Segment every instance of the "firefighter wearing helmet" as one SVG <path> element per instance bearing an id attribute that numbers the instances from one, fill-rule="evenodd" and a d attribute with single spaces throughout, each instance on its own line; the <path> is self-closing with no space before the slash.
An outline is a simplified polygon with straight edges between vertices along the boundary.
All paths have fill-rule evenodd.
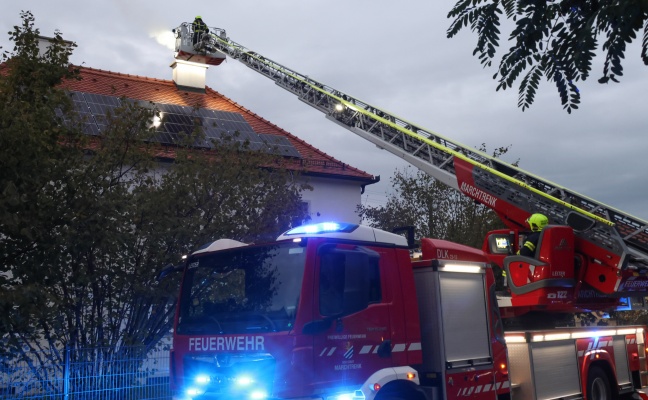
<path id="1" fill-rule="evenodd" d="M 203 35 L 209 32 L 208 26 L 202 20 L 201 16 L 196 16 L 192 24 L 193 34 L 193 44 L 195 45 L 202 40 Z"/>
<path id="2" fill-rule="evenodd" d="M 538 213 L 533 213 L 526 221 L 531 231 L 531 233 L 527 236 L 525 241 L 519 252 L 519 254 L 524 256 L 531 257 L 535 256 L 536 247 L 542 230 L 549 223 L 548 219 L 545 215 Z"/>

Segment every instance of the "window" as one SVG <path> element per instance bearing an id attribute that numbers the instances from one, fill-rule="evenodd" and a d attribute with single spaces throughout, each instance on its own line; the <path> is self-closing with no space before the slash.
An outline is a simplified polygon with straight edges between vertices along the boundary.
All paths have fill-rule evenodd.
<path id="1" fill-rule="evenodd" d="M 180 317 L 176 332 L 184 334 L 208 334 L 225 333 L 230 334 L 275 331 L 287 331 L 293 328 L 304 275 L 306 254 L 303 247 L 296 243 L 287 243 L 241 247 L 197 256 L 189 261 L 189 265 L 183 281 L 183 288 L 180 303 Z"/>
<path id="2" fill-rule="evenodd" d="M 509 254 L 510 249 L 509 236 L 508 234 L 493 234 L 489 236 L 488 240 L 491 254 Z"/>
<path id="3" fill-rule="evenodd" d="M 371 250 L 361 247 L 351 250 L 336 248 L 330 245 L 325 245 L 321 250 L 319 284 L 319 311 L 322 316 L 339 316 L 351 314 L 366 308 L 369 304 L 380 302 L 382 298 L 379 269 L 379 254 Z"/>

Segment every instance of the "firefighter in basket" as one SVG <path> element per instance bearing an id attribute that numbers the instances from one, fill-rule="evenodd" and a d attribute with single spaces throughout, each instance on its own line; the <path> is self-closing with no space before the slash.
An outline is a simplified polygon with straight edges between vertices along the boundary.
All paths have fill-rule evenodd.
<path id="1" fill-rule="evenodd" d="M 207 24 L 202 20 L 201 16 L 196 16 L 192 24 L 193 34 L 192 42 L 194 46 L 202 40 L 204 35 L 208 34 L 209 30 Z"/>
<path id="2" fill-rule="evenodd" d="M 534 257 L 536 249 L 541 232 L 544 227 L 548 225 L 548 219 L 545 215 L 538 213 L 533 213 L 525 222 L 529 225 L 531 232 L 526 238 L 524 243 L 519 251 L 519 255 L 530 257 Z"/>

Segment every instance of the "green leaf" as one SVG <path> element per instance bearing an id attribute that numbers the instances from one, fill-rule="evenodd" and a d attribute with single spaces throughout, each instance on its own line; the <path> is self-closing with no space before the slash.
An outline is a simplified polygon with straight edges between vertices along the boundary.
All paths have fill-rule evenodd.
<path id="1" fill-rule="evenodd" d="M 499 45 L 499 35 L 507 33 L 500 31 L 501 22 L 496 16 L 504 14 L 513 24 L 508 38 L 513 44 L 510 50 L 502 56 L 493 79 L 499 79 L 496 90 L 506 89 L 540 63 L 544 63 L 545 80 L 554 82 L 561 102 L 568 112 L 577 109 L 574 102 L 581 97 L 575 97 L 573 101 L 565 95 L 573 91 L 563 81 L 586 80 L 591 72 L 596 54 L 601 51 L 605 54 L 603 62 L 603 75 L 598 81 L 602 83 L 615 82 L 624 74 L 622 62 L 625 58 L 626 46 L 637 38 L 638 31 L 642 29 L 642 37 L 640 55 L 644 64 L 648 66 L 648 16 L 645 1 L 639 0 L 604 1 L 566 0 L 555 2 L 520 0 L 486 0 L 469 3 L 459 1 L 453 10 L 462 10 L 470 15 L 470 28 L 476 35 L 478 41 L 473 53 L 482 65 L 489 66 L 495 59 Z M 457 18 L 452 26 L 453 37 L 461 30 L 461 26 L 456 26 Z M 523 110 L 530 106 L 529 102 L 519 100 L 518 104 Z M 526 98 L 525 84 L 521 83 L 522 99 Z M 518 57 L 532 58 L 523 64 L 519 63 Z M 549 54 L 554 59 L 549 63 L 543 61 Z M 600 44 L 597 39 L 598 35 L 605 38 Z M 448 16 L 458 18 L 460 14 L 454 13 Z"/>

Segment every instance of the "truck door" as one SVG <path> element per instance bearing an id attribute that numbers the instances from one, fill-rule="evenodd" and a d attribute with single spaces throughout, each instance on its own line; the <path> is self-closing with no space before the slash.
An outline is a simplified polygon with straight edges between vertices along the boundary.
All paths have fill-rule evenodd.
<path id="1" fill-rule="evenodd" d="M 421 375 L 440 377 L 428 383 L 446 394 L 438 398 L 453 399 L 461 398 L 480 399 L 493 399 L 507 391 L 508 381 L 504 375 L 496 373 L 493 350 L 493 341 L 490 334 L 493 321 L 489 321 L 488 296 L 486 289 L 486 269 L 483 264 L 477 263 L 439 261 L 428 267 L 414 269 L 417 295 L 421 322 L 423 361 Z"/>
<path id="2" fill-rule="evenodd" d="M 380 254 L 368 248 L 359 246 L 343 246 L 328 243 L 321 246 L 318 252 L 318 266 L 316 273 L 314 315 L 319 315 L 322 320 L 327 321 L 327 329 L 314 337 L 314 370 L 318 372 L 314 389 L 337 387 L 356 389 L 374 372 L 391 365 L 391 347 L 389 321 L 389 304 L 385 303 L 380 272 Z"/>

